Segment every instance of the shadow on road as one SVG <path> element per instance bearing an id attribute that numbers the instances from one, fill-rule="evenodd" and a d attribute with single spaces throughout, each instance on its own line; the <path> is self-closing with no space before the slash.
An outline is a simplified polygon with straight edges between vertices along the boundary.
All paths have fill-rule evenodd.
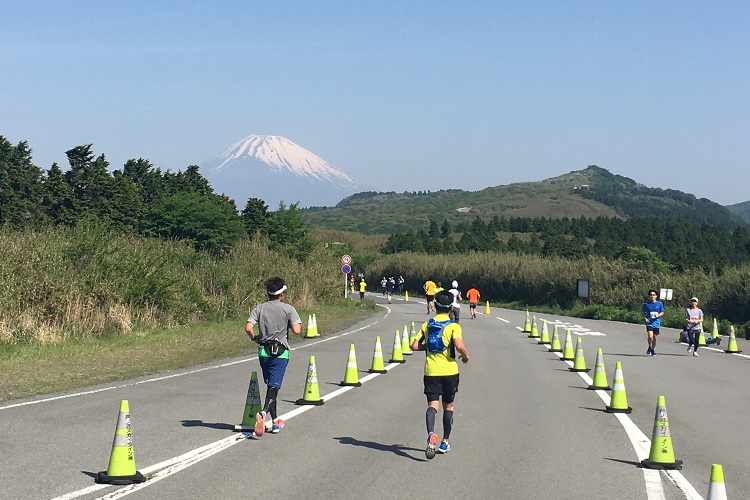
<path id="1" fill-rule="evenodd" d="M 342 444 L 364 447 L 380 451 L 390 452 L 403 457 L 422 462 L 423 461 L 428 461 L 425 459 L 417 458 L 410 455 L 407 451 L 423 452 L 425 450 L 398 445 L 388 445 L 370 441 L 363 441 L 350 437 L 333 437 Z"/>
<path id="2" fill-rule="evenodd" d="M 641 462 L 637 461 L 625 460 L 612 458 L 604 457 L 605 460 L 621 463 L 634 466 L 641 468 L 642 468 Z"/>
<path id="3" fill-rule="evenodd" d="M 184 420 L 181 422 L 184 427 L 205 427 L 214 429 L 225 430 L 234 430 L 234 425 L 230 424 L 223 423 L 209 422 L 204 422 L 201 420 Z"/>

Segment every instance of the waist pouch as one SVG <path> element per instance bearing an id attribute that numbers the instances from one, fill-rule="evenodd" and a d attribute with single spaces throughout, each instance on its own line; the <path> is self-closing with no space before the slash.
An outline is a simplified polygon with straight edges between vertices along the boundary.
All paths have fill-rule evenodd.
<path id="1" fill-rule="evenodd" d="M 281 355 L 286 352 L 286 348 L 283 343 L 276 341 L 271 341 L 269 342 L 265 342 L 261 344 L 265 349 L 268 354 L 273 357 L 277 357 Z"/>

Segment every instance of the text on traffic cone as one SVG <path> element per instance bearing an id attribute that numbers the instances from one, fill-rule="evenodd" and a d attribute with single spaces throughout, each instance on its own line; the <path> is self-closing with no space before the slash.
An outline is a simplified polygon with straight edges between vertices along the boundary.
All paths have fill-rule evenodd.
<path id="1" fill-rule="evenodd" d="M 141 473 L 136 470 L 135 460 L 128 400 L 122 400 L 120 407 L 110 458 L 107 470 L 99 472 L 96 479 L 97 483 L 121 485 L 144 482 L 145 478 Z"/>
<path id="2" fill-rule="evenodd" d="M 323 405 L 324 401 L 320 397 L 314 356 L 310 356 L 310 358 L 307 375 L 303 398 L 296 401 L 296 404 L 301 405 Z"/>
<path id="3" fill-rule="evenodd" d="M 641 461 L 643 467 L 651 469 L 663 469 L 678 470 L 682 468 L 683 461 L 679 460 L 675 460 L 673 449 L 664 396 L 658 396 L 649 458 Z"/>
<path id="4" fill-rule="evenodd" d="M 262 407 L 257 372 L 253 371 L 251 375 L 242 421 L 240 425 L 234 425 L 234 431 L 253 431 L 255 424 L 255 418 L 256 414 L 262 411 Z"/>

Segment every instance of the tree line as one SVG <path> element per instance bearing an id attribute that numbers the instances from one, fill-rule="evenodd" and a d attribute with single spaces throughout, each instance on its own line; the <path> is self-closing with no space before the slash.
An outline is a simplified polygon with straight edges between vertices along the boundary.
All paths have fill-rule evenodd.
<path id="1" fill-rule="evenodd" d="M 433 219 L 426 230 L 408 231 L 391 234 L 384 245 L 382 253 L 389 254 L 404 252 L 435 254 L 481 252 L 512 252 L 520 254 L 575 259 L 593 256 L 624 260 L 646 269 L 685 271 L 698 268 L 720 272 L 724 268 L 750 262 L 750 230 L 741 226 L 730 229 L 716 224 L 696 223 L 681 219 L 672 220 L 653 217 L 639 217 L 624 219 L 600 217 L 560 218 L 502 218 L 497 216 L 488 222 L 477 217 L 469 224 L 461 224 L 453 229 L 446 219 L 440 224 Z"/>
<path id="2" fill-rule="evenodd" d="M 104 153 L 96 157 L 90 144 L 76 147 L 66 152 L 69 168 L 64 172 L 56 162 L 46 172 L 32 162 L 32 152 L 26 140 L 14 145 L 0 134 L 0 224 L 19 229 L 65 226 L 72 227 L 87 219 L 105 221 L 114 230 L 154 237 L 184 240 L 198 249 L 216 253 L 226 252 L 243 237 L 260 235 L 267 238 L 270 248 L 284 250 L 301 261 L 311 252 L 314 245 L 307 233 L 308 228 L 296 204 L 286 206 L 283 202 L 272 212 L 261 198 L 249 198 L 243 210 L 239 213 L 234 200 L 215 192 L 195 164 L 180 172 L 163 171 L 142 158 L 128 160 L 122 168 L 110 172 Z"/>

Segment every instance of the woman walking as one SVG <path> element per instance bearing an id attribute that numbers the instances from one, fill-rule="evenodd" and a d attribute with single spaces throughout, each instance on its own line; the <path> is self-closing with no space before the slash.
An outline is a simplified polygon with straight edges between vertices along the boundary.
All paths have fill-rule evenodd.
<path id="1" fill-rule="evenodd" d="M 699 338 L 702 331 L 702 324 L 704 317 L 702 310 L 698 306 L 698 298 L 692 296 L 690 307 L 686 309 L 685 315 L 687 323 L 686 328 L 688 335 L 688 343 L 687 352 L 690 353 L 692 348 L 692 353 L 694 357 L 698 357 L 697 351 L 699 346 Z"/>

